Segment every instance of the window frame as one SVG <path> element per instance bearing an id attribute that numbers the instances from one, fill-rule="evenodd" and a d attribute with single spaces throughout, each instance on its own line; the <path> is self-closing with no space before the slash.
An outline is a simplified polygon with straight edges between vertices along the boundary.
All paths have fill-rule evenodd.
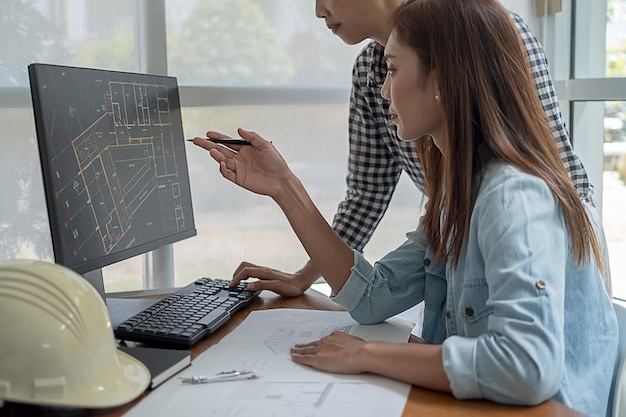
<path id="1" fill-rule="evenodd" d="M 574 107 L 576 103 L 589 103 L 609 101 L 626 101 L 626 78 L 613 78 L 603 77 L 581 78 L 585 75 L 592 74 L 597 68 L 584 67 L 590 63 L 604 66 L 604 59 L 592 60 L 575 52 L 584 49 L 593 53 L 593 42 L 599 42 L 599 37 L 605 36 L 606 18 L 606 0 L 562 0 L 562 12 L 537 18 L 526 16 L 525 19 L 545 48 L 564 119 L 567 123 L 574 148 L 583 161 L 594 185 L 599 212 L 602 213 L 602 141 L 593 142 L 585 140 L 586 130 L 578 125 Z M 342 88 L 309 88 L 277 87 L 240 88 L 180 85 L 181 106 L 185 108 L 218 106 L 281 105 L 327 105 L 346 104 L 349 99 L 349 86 Z M 134 5 L 136 13 L 135 36 L 138 71 L 159 74 L 167 74 L 166 0 L 135 0 Z M 29 109 L 32 105 L 28 86 L 0 87 L 0 108 L 11 109 Z M 166 247 L 156 256 L 145 257 L 155 259 L 169 259 L 171 273 L 162 275 L 157 281 L 151 276 L 143 284 L 148 288 L 173 286 L 173 250 L 171 246 Z M 524 15 L 528 14 L 533 0 L 516 3 L 514 9 Z M 163 265 L 153 266 L 147 270 L 163 270 Z M 579 36 L 584 32 L 591 36 Z"/>
<path id="2" fill-rule="evenodd" d="M 181 108 L 237 106 L 306 105 L 332 105 L 348 103 L 350 90 L 348 85 L 344 88 L 263 87 L 253 88 L 241 88 L 179 85 Z M 166 0 L 135 0 L 134 4 L 136 21 L 134 27 L 134 35 L 137 54 L 137 71 L 141 72 L 164 75 L 168 74 L 167 61 L 166 8 Z M 174 271 L 174 254 L 173 245 L 167 245 L 157 250 L 143 255 L 142 263 L 144 272 L 143 283 L 144 288 L 170 288 L 175 286 Z M 0 91 L 0 109 L 30 109 L 32 105 L 29 86 L 1 86 Z M 152 271 L 159 271 L 154 275 Z"/>

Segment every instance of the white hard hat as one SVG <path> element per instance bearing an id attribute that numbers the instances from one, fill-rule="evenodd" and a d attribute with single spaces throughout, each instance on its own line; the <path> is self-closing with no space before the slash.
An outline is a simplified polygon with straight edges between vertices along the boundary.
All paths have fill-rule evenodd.
<path id="1" fill-rule="evenodd" d="M 139 396 L 148 386 L 151 377 L 148 369 L 140 362 L 117 349 L 113 332 L 107 310 L 102 298 L 92 286 L 78 274 L 60 265 L 35 260 L 9 260 L 0 262 L 0 405 L 5 401 L 42 405 L 88 408 L 101 408 L 118 406 L 129 402 Z"/>

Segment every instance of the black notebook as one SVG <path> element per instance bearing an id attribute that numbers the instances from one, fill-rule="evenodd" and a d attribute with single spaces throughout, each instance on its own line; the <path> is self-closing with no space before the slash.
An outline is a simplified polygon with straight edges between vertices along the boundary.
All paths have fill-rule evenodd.
<path id="1" fill-rule="evenodd" d="M 190 351 L 186 350 L 166 349 L 143 347 L 138 347 L 118 346 L 119 350 L 132 356 L 140 361 L 149 369 L 151 376 L 151 381 L 150 388 L 155 388 L 162 383 L 191 364 L 191 355 Z"/>

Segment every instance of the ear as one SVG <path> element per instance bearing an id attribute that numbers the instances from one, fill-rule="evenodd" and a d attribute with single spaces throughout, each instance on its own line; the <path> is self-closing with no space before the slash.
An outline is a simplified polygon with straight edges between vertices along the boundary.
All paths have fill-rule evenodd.
<path id="1" fill-rule="evenodd" d="M 429 74 L 430 80 L 432 84 L 432 91 L 434 91 L 434 99 L 439 103 L 441 99 L 441 95 L 438 83 L 438 79 L 436 70 L 432 68 L 430 75 Z"/>

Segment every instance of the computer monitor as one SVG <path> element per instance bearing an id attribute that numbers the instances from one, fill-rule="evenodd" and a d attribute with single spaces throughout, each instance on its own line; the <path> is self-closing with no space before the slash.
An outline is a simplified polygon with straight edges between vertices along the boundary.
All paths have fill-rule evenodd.
<path id="1" fill-rule="evenodd" d="M 55 261 L 91 279 L 92 284 L 104 295 L 103 275 L 91 273 L 111 264 L 196 235 L 177 84 L 175 77 L 34 63 L 28 67 L 40 159 Z"/>

